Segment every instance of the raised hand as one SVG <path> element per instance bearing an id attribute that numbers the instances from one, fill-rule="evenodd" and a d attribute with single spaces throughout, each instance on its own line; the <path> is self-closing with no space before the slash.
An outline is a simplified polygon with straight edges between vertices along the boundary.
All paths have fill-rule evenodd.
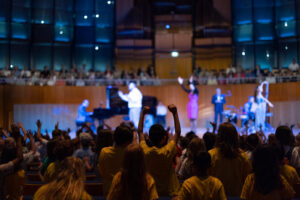
<path id="1" fill-rule="evenodd" d="M 148 106 L 144 106 L 142 110 L 142 112 L 144 115 L 149 113 L 150 111 L 150 107 Z"/>
<path id="2" fill-rule="evenodd" d="M 40 120 L 38 119 L 36 123 L 37 127 L 40 128 L 42 127 L 42 124 Z"/>
<path id="3" fill-rule="evenodd" d="M 168 104 L 168 108 L 169 110 L 173 115 L 177 113 L 177 108 L 174 104 L 170 104 L 169 106 Z"/>
<path id="4" fill-rule="evenodd" d="M 55 125 L 55 130 L 58 130 L 59 128 L 59 123 L 58 121 Z"/>
<path id="5" fill-rule="evenodd" d="M 178 81 L 180 85 L 182 85 L 184 80 L 180 77 L 178 77 Z"/>

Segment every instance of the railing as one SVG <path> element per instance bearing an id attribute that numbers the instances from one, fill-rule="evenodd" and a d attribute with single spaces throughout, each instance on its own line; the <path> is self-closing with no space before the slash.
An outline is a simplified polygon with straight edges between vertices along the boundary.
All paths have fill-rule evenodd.
<path id="1" fill-rule="evenodd" d="M 8 78 L 0 78 L 0 85 L 11 85 L 48 86 L 60 85 L 75 86 L 105 86 L 109 85 L 124 86 L 128 85 L 129 82 L 134 81 L 139 86 L 149 86 L 172 85 L 177 84 L 177 79 L 143 79 L 145 80 L 137 79 L 52 79 L 30 78 L 21 78 L 12 77 Z M 201 85 L 216 85 L 239 84 L 247 84 L 251 83 L 256 84 L 260 83 L 265 80 L 271 84 L 275 83 L 292 82 L 300 82 L 300 75 L 298 76 L 288 76 L 266 77 L 258 78 L 254 77 L 240 78 L 199 78 L 194 80 L 196 84 Z"/>

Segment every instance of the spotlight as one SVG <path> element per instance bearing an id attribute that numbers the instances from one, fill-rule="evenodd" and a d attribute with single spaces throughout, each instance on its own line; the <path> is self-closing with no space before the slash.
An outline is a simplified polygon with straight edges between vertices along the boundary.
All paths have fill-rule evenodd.
<path id="1" fill-rule="evenodd" d="M 284 26 L 287 27 L 288 27 L 288 23 L 286 22 L 284 22 Z"/>
<path id="2" fill-rule="evenodd" d="M 10 67 L 11 68 L 15 67 L 11 64 Z"/>
<path id="3" fill-rule="evenodd" d="M 83 18 L 85 19 L 88 19 L 88 16 L 86 15 L 85 14 Z"/>
<path id="4" fill-rule="evenodd" d="M 95 17 L 98 18 L 99 18 L 99 14 L 96 14 Z"/>
<path id="5" fill-rule="evenodd" d="M 99 50 L 99 46 L 97 44 L 95 47 L 96 52 L 97 51 Z"/>
<path id="6" fill-rule="evenodd" d="M 165 26 L 166 29 L 170 29 L 170 25 L 168 24 L 166 25 Z"/>
<path id="7" fill-rule="evenodd" d="M 242 51 L 242 56 L 245 56 L 246 54 L 245 50 Z"/>
<path id="8" fill-rule="evenodd" d="M 267 51 L 266 56 L 268 59 L 270 56 L 270 55 Z"/>
<path id="9" fill-rule="evenodd" d="M 61 35 L 64 33 L 61 29 L 59 33 Z"/>
<path id="10" fill-rule="evenodd" d="M 108 0 L 107 3 L 108 5 L 112 4 L 112 1 Z"/>
<path id="11" fill-rule="evenodd" d="M 175 58 L 179 56 L 179 52 L 177 51 L 172 51 L 171 53 L 171 57 Z"/>
<path id="12" fill-rule="evenodd" d="M 285 49 L 286 50 L 288 50 L 288 46 L 286 44 Z"/>
<path id="13" fill-rule="evenodd" d="M 41 24 L 44 24 L 45 23 L 44 20 L 41 20 Z"/>

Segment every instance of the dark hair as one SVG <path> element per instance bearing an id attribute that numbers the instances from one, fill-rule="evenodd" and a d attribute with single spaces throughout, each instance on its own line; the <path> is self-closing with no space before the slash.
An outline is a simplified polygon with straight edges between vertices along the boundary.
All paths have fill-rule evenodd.
<path id="1" fill-rule="evenodd" d="M 255 134 L 249 134 L 251 135 L 247 136 L 246 140 L 246 144 L 247 150 L 252 151 L 256 148 L 259 143 L 259 137 Z"/>
<path id="2" fill-rule="evenodd" d="M 96 145 L 96 149 L 97 153 L 100 153 L 101 149 L 105 147 L 112 146 L 113 144 L 113 132 L 111 130 L 105 129 L 99 129 L 98 131 L 97 129 Z"/>
<path id="3" fill-rule="evenodd" d="M 155 146 L 159 146 L 159 145 L 163 139 L 166 135 L 164 128 L 159 124 L 155 124 L 151 126 L 149 132 L 149 139 L 150 139 L 152 144 Z"/>
<path id="4" fill-rule="evenodd" d="M 208 132 L 207 132 L 203 135 L 203 139 L 205 143 L 207 151 L 212 150 L 210 149 L 214 148 L 216 140 L 216 135 L 212 133 Z"/>
<path id="5" fill-rule="evenodd" d="M 59 140 L 55 145 L 54 149 L 54 153 L 57 160 L 61 161 L 65 158 L 72 155 L 73 153 L 73 148 L 72 144 L 70 140 Z"/>
<path id="6" fill-rule="evenodd" d="M 192 140 L 189 144 L 187 148 L 187 157 L 191 160 L 193 160 L 195 153 L 199 152 L 200 151 L 206 151 L 206 148 L 204 140 L 197 137 L 193 138 Z"/>
<path id="7" fill-rule="evenodd" d="M 17 157 L 17 147 L 13 146 L 15 147 L 10 146 L 9 148 L 7 145 L 4 145 L 4 146 L 0 159 L 1 157 L 1 163 L 4 164 L 2 163 L 7 163 L 13 160 Z"/>
<path id="8" fill-rule="evenodd" d="M 220 148 L 221 152 L 225 158 L 234 158 L 238 156 L 239 152 L 239 145 L 238 134 L 236 129 L 231 123 L 227 122 L 223 123 L 219 126 L 216 142 L 216 147 Z"/>
<path id="9" fill-rule="evenodd" d="M 121 125 L 117 127 L 114 132 L 114 140 L 117 146 L 122 146 L 122 145 L 131 143 L 133 139 L 133 134 L 132 130 L 128 127 L 123 125 Z"/>
<path id="10" fill-rule="evenodd" d="M 198 169 L 199 170 L 204 171 L 208 169 L 211 165 L 211 157 L 209 153 L 205 151 L 200 151 L 198 152 L 194 155 L 193 164 L 194 162 L 194 164 Z"/>
<path id="11" fill-rule="evenodd" d="M 283 145 L 291 145 L 292 141 L 292 134 L 293 136 L 291 129 L 287 126 L 279 126 L 276 130 L 275 135 L 278 141 Z"/>
<path id="12" fill-rule="evenodd" d="M 55 156 L 54 151 L 56 143 L 60 140 L 57 139 L 53 139 L 49 141 L 46 146 L 47 152 L 47 157 L 50 159 L 55 159 Z"/>
<path id="13" fill-rule="evenodd" d="M 180 136 L 179 141 L 179 143 L 182 149 L 188 148 L 187 147 L 189 143 L 189 140 L 185 137 Z"/>
<path id="14" fill-rule="evenodd" d="M 276 150 L 270 145 L 259 145 L 253 153 L 253 163 L 252 161 L 255 180 L 254 189 L 258 192 L 265 195 L 273 191 L 273 190 L 280 189 L 282 186 L 282 181 L 280 175 L 279 164 L 279 160 L 277 155 L 276 154 Z"/>

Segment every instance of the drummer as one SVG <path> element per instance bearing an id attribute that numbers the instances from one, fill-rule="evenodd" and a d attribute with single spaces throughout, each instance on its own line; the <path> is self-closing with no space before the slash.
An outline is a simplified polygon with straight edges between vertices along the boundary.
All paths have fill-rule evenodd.
<path id="1" fill-rule="evenodd" d="M 249 96 L 249 97 L 248 101 L 244 104 L 243 113 L 245 117 L 243 118 L 242 119 L 242 124 L 243 128 L 247 123 L 248 125 L 250 121 L 254 122 L 255 120 L 255 103 L 254 98 L 253 96 Z"/>

